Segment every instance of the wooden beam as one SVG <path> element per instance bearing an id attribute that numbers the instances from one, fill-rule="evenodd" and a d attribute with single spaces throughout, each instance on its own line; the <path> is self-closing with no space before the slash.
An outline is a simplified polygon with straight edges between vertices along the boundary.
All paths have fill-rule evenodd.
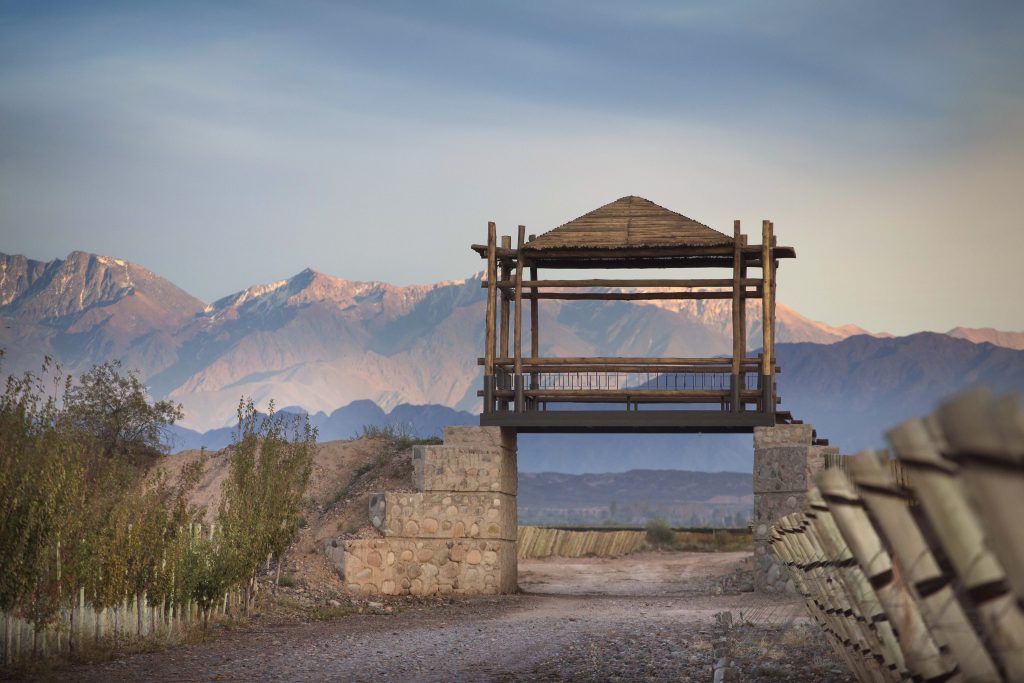
<path id="1" fill-rule="evenodd" d="M 763 278 L 764 282 L 762 300 L 762 376 L 769 376 L 772 363 L 773 344 L 772 325 L 772 303 L 771 299 L 773 274 L 772 269 L 772 259 L 770 254 L 771 234 L 770 224 L 769 220 L 762 220 L 762 258 Z"/>
<path id="2" fill-rule="evenodd" d="M 488 222 L 488 250 L 487 271 L 488 287 L 486 305 L 484 388 L 484 413 L 493 411 L 495 340 L 495 308 L 497 271 L 496 266 L 496 226 L 495 222 Z"/>
<path id="3" fill-rule="evenodd" d="M 516 269 L 515 280 L 516 280 L 514 306 L 515 304 L 514 347 L 515 362 L 514 366 L 515 408 L 516 412 L 521 412 L 525 409 L 523 397 L 522 372 L 522 290 L 524 261 L 522 253 L 522 249 L 525 239 L 525 226 L 519 225 L 518 230 Z"/>
<path id="4" fill-rule="evenodd" d="M 719 358 L 669 358 L 665 357 L 647 358 L 625 357 L 574 357 L 556 358 L 529 357 L 520 359 L 522 363 L 530 365 L 681 365 L 717 365 L 727 367 L 731 364 L 731 359 L 723 357 Z M 760 358 L 751 358 L 742 360 L 742 365 L 756 368 L 760 366 Z M 514 363 L 514 358 L 502 357 L 493 359 L 494 364 L 506 365 Z"/>
<path id="5" fill-rule="evenodd" d="M 500 309 L 500 334 L 499 353 L 503 356 L 509 356 L 509 340 L 510 306 L 508 297 L 503 294 Z M 501 271 L 501 281 L 508 280 L 510 273 L 510 263 L 506 260 L 502 262 Z M 501 237 L 501 247 L 507 249 L 511 247 L 511 236 L 505 235 Z M 481 282 L 481 286 L 489 286 L 489 283 L 485 284 Z M 502 283 L 498 282 L 496 286 L 500 287 Z"/>
<path id="6" fill-rule="evenodd" d="M 682 365 L 678 366 L 629 364 L 623 365 L 567 365 L 563 366 L 539 365 L 534 365 L 524 361 L 523 366 L 524 372 L 546 374 L 587 373 L 620 373 L 643 374 L 671 375 L 702 374 L 726 374 L 730 373 L 731 364 L 727 360 L 720 365 Z M 752 368 L 756 369 L 755 365 L 744 368 L 749 372 Z M 497 367 L 501 367 L 501 363 L 497 363 Z"/>
<path id="7" fill-rule="evenodd" d="M 774 416 L 751 412 L 736 415 L 718 410 L 669 410 L 629 411 L 624 410 L 576 410 L 532 411 L 520 415 L 511 412 L 495 413 L 481 416 L 481 425 L 510 427 L 520 433 L 535 432 L 540 433 L 549 432 L 568 433 L 572 432 L 615 433 L 751 433 L 755 426 L 774 426 Z"/>
<path id="8" fill-rule="evenodd" d="M 523 287 L 536 288 L 548 287 L 557 288 L 575 288 L 606 287 L 610 288 L 655 287 L 690 288 L 701 287 L 722 287 L 737 286 L 734 278 L 686 279 L 594 279 L 538 280 L 534 278 L 523 282 Z M 762 286 L 762 279 L 753 278 L 740 281 L 739 286 Z M 515 284 L 513 279 L 504 278 L 497 283 L 498 288 L 512 288 Z M 535 272 L 537 268 L 533 267 L 530 272 Z M 482 282 L 481 287 L 487 286 Z"/>
<path id="9" fill-rule="evenodd" d="M 742 407 L 739 401 L 740 383 L 742 379 L 740 373 L 740 364 L 743 353 L 740 338 L 742 331 L 741 318 L 743 314 L 744 298 L 744 287 L 741 275 L 741 266 L 743 257 L 740 224 L 740 220 L 734 220 L 734 241 L 732 289 L 732 347 L 731 386 L 732 412 L 739 412 Z"/>
<path id="10" fill-rule="evenodd" d="M 530 353 L 531 357 L 535 357 L 539 355 L 539 304 L 538 300 L 535 296 L 530 299 L 531 341 Z M 531 374 L 531 389 L 538 389 L 539 379 L 537 374 Z M 530 277 L 533 282 L 537 282 L 537 268 L 534 266 L 530 266 Z M 531 294 L 536 295 L 538 292 L 535 286 L 531 288 Z M 534 239 L 534 235 L 530 235 L 530 241 Z"/>
<path id="11" fill-rule="evenodd" d="M 733 296 L 731 291 L 680 291 L 676 292 L 539 292 L 522 294 L 523 298 L 530 299 L 575 300 L 619 301 L 666 300 L 698 300 L 729 299 Z M 745 294 L 750 298 L 757 298 L 761 295 L 752 289 Z"/>
<path id="12" fill-rule="evenodd" d="M 666 248 L 650 247 L 646 248 L 538 250 L 528 250 L 531 260 L 546 265 L 548 261 L 568 260 L 575 261 L 609 259 L 632 261 L 651 259 L 692 258 L 707 257 L 732 257 L 733 246 L 719 246 L 717 247 L 678 247 Z M 795 258 L 795 248 L 787 246 L 773 246 L 772 250 L 776 259 L 785 258 Z M 760 246 L 743 245 L 744 256 L 760 257 Z M 497 258 L 516 258 L 516 250 L 498 249 Z M 471 249 L 482 256 L 486 255 L 487 249 L 486 245 L 471 245 Z"/>

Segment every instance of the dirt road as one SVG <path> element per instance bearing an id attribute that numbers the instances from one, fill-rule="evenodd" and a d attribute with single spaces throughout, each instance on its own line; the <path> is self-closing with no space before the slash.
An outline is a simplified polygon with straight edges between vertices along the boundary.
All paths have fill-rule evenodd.
<path id="1" fill-rule="evenodd" d="M 644 680 L 711 681 L 714 658 L 722 652 L 735 659 L 743 680 L 830 681 L 847 680 L 813 628 L 805 623 L 803 608 L 795 600 L 742 594 L 717 594 L 719 578 L 744 556 L 739 553 L 649 553 L 617 559 L 554 559 L 521 561 L 520 570 L 521 595 L 456 600 L 446 605 L 410 605 L 393 615 L 356 615 L 325 623 L 270 625 L 258 621 L 246 629 L 228 632 L 203 643 L 125 657 L 98 665 L 73 667 L 56 673 L 59 679 L 81 681 L 423 681 Z M 733 627 L 720 615 L 731 612 Z"/>

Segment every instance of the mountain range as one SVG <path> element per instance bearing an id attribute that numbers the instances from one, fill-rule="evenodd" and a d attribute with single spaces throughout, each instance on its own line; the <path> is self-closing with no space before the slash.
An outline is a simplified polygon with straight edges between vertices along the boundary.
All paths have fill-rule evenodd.
<path id="1" fill-rule="evenodd" d="M 354 282 L 307 269 L 288 279 L 248 288 L 207 304 L 155 273 L 121 259 L 74 251 L 67 258 L 44 262 L 0 253 L 0 348 L 4 348 L 3 374 L 38 369 L 45 354 L 56 358 L 75 375 L 114 357 L 138 371 L 155 396 L 182 402 L 186 414 L 177 435 L 182 445 L 215 444 L 228 439 L 239 397 L 246 394 L 260 404 L 271 398 L 290 410 L 307 412 L 328 438 L 351 437 L 362 425 L 401 422 L 427 433 L 447 423 L 472 423 L 479 408 L 477 359 L 483 346 L 484 293 L 479 275 L 430 285 L 399 287 L 381 282 Z M 783 370 L 778 379 L 784 406 L 847 450 L 876 443 L 883 428 L 909 415 L 929 410 L 941 396 L 978 382 L 1006 389 L 1024 390 L 1024 333 L 969 328 L 899 337 L 813 321 L 779 303 L 777 311 L 777 354 Z M 638 302 L 543 302 L 540 308 L 541 354 L 573 356 L 709 356 L 730 354 L 731 317 L 728 300 Z M 522 436 L 520 462 L 536 469 L 571 467 L 570 471 L 674 467 L 741 470 L 749 468 L 749 437 L 649 437 L 629 440 L 627 459 L 619 439 Z M 758 302 L 749 302 L 749 348 L 758 348 L 760 335 Z M 567 447 L 576 463 L 566 465 Z"/>
<path id="2" fill-rule="evenodd" d="M 742 526 L 751 515 L 753 506 L 752 477 L 749 472 L 699 472 L 675 470 L 646 470 L 638 469 L 619 473 L 579 474 L 521 472 L 518 481 L 517 510 L 521 524 L 589 524 L 615 522 L 626 524 L 643 524 L 650 519 L 659 518 L 673 525 L 696 526 Z"/>

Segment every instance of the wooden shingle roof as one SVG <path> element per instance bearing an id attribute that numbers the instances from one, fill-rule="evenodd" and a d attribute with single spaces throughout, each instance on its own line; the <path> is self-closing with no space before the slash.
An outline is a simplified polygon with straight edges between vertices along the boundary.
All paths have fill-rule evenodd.
<path id="1" fill-rule="evenodd" d="M 732 238 L 690 218 L 662 207 L 642 197 L 628 196 L 614 201 L 526 242 L 524 249 L 540 252 L 550 250 L 577 249 L 623 250 L 654 247 L 707 247 L 732 246 Z"/>

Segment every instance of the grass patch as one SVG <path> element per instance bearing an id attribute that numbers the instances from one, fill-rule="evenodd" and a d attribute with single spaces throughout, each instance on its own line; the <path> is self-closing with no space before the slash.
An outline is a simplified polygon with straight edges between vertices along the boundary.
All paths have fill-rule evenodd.
<path id="1" fill-rule="evenodd" d="M 300 614 L 305 620 L 320 621 L 328 621 L 346 617 L 356 613 L 353 608 L 344 606 L 335 607 L 323 605 L 312 605 L 287 596 L 278 595 L 272 598 L 273 602 L 278 606 Z"/>
<path id="2" fill-rule="evenodd" d="M 282 587 L 289 588 L 295 588 L 299 587 L 301 582 L 292 575 L 288 574 L 282 574 L 279 578 L 278 585 Z"/>
<path id="3" fill-rule="evenodd" d="M 388 446 L 388 451 L 399 452 L 417 445 L 439 445 L 443 443 L 442 439 L 436 436 L 428 437 L 423 437 L 412 434 L 410 427 L 404 424 L 388 424 L 383 426 L 369 425 L 364 425 L 359 436 L 362 438 L 384 440 Z"/>

